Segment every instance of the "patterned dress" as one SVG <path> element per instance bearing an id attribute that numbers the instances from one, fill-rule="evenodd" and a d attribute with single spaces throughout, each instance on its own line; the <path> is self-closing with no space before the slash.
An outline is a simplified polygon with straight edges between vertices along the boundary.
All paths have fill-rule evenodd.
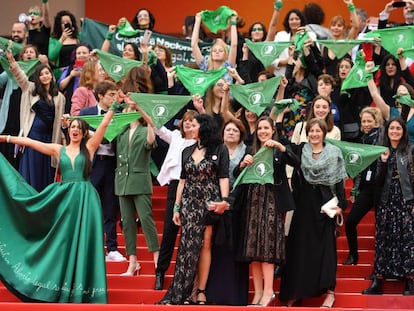
<path id="1" fill-rule="evenodd" d="M 393 277 L 401 277 L 414 276 L 414 217 L 412 212 L 413 206 L 413 202 L 404 202 L 402 191 L 398 174 L 395 149 L 392 149 L 388 160 L 388 164 L 392 169 L 392 174 L 388 192 L 389 196 L 387 202 L 379 206 L 376 215 L 376 244 L 375 251 L 376 255 L 375 259 L 374 272 L 376 276 Z"/>
<path id="2" fill-rule="evenodd" d="M 195 163 L 191 155 L 184 164 L 183 168 L 186 178 L 182 196 L 181 215 L 182 226 L 181 227 L 181 235 L 177 257 L 173 281 L 162 301 L 174 304 L 181 304 L 191 296 L 197 269 L 197 265 L 203 241 L 204 231 L 205 227 L 203 220 L 207 212 L 207 201 L 220 201 L 220 193 L 219 182 L 216 171 L 211 160 L 205 158 L 199 163 Z"/>
<path id="3" fill-rule="evenodd" d="M 248 190 L 245 214 L 245 219 L 243 222 L 246 226 L 242 240 L 243 241 L 241 255 L 244 260 L 274 263 L 279 263 L 284 261 L 285 257 L 285 240 L 283 220 L 283 213 L 276 210 L 274 186 L 269 184 L 262 185 L 258 184 L 250 184 Z"/>

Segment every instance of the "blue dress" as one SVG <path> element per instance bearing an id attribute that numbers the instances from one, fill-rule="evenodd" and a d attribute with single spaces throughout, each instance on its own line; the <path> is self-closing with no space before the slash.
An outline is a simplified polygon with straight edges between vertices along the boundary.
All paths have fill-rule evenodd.
<path id="1" fill-rule="evenodd" d="M 78 154 L 72 163 L 66 152 L 66 147 L 61 147 L 60 166 L 62 182 L 51 184 L 40 193 L 35 190 L 11 166 L 4 157 L 0 154 L 0 165 L 2 169 L 0 176 L 0 243 L 0 279 L 8 289 L 24 301 L 56 302 L 65 303 L 107 303 L 106 271 L 104 253 L 104 243 L 103 218 L 99 196 L 92 184 L 82 176 L 86 161 L 82 154 Z"/>
<path id="2" fill-rule="evenodd" d="M 54 181 L 55 170 L 51 166 L 51 158 L 32 149 L 25 147 L 20 160 L 19 171 L 21 174 L 30 185 L 38 191 L 41 191 Z M 46 143 L 51 143 L 52 139 L 53 125 L 55 113 L 55 109 L 54 105 L 49 105 L 45 100 L 41 99 L 31 108 L 36 112 L 33 124 L 28 135 L 29 138 Z"/>

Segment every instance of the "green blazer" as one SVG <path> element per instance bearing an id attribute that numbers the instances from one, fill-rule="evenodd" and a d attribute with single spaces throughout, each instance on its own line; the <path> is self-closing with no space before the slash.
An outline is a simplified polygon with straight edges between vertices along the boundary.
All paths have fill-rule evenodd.
<path id="1" fill-rule="evenodd" d="M 128 126 L 117 138 L 117 146 L 116 150 L 117 166 L 115 173 L 115 194 L 119 196 L 145 194 L 152 194 L 152 182 L 149 164 L 151 155 L 151 150 L 156 147 L 156 143 L 149 145 L 147 141 L 147 136 L 148 128 L 140 124 L 136 129 L 129 144 L 129 139 L 130 127 Z"/>

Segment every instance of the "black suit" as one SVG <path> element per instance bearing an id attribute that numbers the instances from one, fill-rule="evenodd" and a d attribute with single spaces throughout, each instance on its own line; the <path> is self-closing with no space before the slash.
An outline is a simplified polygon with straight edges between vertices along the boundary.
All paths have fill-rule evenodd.
<path id="1" fill-rule="evenodd" d="M 119 204 L 118 199 L 114 192 L 114 185 L 116 162 L 116 156 L 106 156 L 95 154 L 90 179 L 99 194 L 102 204 L 104 219 L 104 226 L 106 237 L 106 244 L 108 252 L 117 250 L 117 239 L 116 224 L 119 211 Z M 99 111 L 98 106 L 94 106 L 81 109 L 79 116 L 88 115 L 98 115 Z"/>

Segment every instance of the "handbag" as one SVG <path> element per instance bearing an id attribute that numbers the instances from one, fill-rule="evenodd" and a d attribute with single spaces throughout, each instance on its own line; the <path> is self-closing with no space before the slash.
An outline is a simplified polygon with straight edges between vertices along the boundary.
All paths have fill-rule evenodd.
<path id="1" fill-rule="evenodd" d="M 343 216 L 342 214 L 338 215 L 336 215 L 336 213 L 339 201 L 337 197 L 338 196 L 333 196 L 329 201 L 322 205 L 321 209 L 321 213 L 325 213 L 328 217 L 333 218 L 336 216 L 336 222 L 338 226 L 342 226 L 343 224 Z"/>
<path id="2" fill-rule="evenodd" d="M 346 139 L 353 139 L 358 137 L 360 132 L 360 128 L 358 123 L 354 122 L 355 123 L 349 123 L 343 124 L 343 138 Z"/>

